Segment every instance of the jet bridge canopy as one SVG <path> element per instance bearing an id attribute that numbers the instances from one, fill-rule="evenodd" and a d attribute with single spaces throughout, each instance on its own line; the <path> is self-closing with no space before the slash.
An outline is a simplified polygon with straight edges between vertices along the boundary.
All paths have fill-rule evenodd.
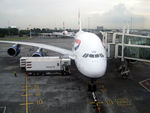
<path id="1" fill-rule="evenodd" d="M 131 59 L 135 60 L 144 61 L 150 62 L 150 46 L 143 46 L 128 44 L 127 43 L 124 47 L 124 58 L 127 59 Z M 115 49 L 116 52 L 115 57 L 118 58 L 116 57 L 121 58 L 122 56 L 122 45 L 121 44 L 117 44 L 116 47 L 116 51 Z"/>
<path id="2" fill-rule="evenodd" d="M 125 34 L 124 37 L 124 44 L 129 44 L 133 45 L 131 44 L 138 45 L 145 45 L 150 46 L 150 37 L 146 36 L 139 35 L 129 34 Z M 114 33 L 113 39 L 113 43 L 122 43 L 122 33 Z"/>
<path id="3" fill-rule="evenodd" d="M 107 51 L 107 56 L 110 58 L 120 58 L 124 57 L 124 59 L 131 59 L 135 60 L 142 61 L 150 62 L 150 37 L 146 36 L 131 34 L 124 33 L 126 34 L 120 33 L 114 33 L 107 32 L 103 33 L 103 40 L 105 47 Z M 123 57 L 122 54 L 122 46 L 124 47 L 123 51 Z M 122 44 L 122 40 L 124 34 L 124 41 Z"/>

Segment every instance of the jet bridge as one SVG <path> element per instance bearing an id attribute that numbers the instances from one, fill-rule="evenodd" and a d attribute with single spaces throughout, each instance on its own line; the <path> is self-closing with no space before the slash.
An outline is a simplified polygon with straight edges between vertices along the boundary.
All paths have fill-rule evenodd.
<path id="1" fill-rule="evenodd" d="M 133 34 L 121 33 L 105 32 L 101 33 L 103 34 L 103 42 L 107 52 L 107 57 L 109 58 L 113 58 L 130 59 L 139 61 L 150 62 L 150 37 L 148 36 L 137 35 Z"/>
<path id="2" fill-rule="evenodd" d="M 150 37 L 148 36 L 144 36 L 140 35 L 130 34 L 123 32 L 124 33 L 120 33 L 114 32 L 116 33 L 110 32 L 101 32 L 103 35 L 103 42 L 104 46 L 106 49 L 108 59 L 117 58 L 121 59 L 120 67 L 119 68 L 121 75 L 124 78 L 128 78 L 129 72 L 130 72 L 126 60 L 130 60 L 146 62 L 150 62 Z"/>

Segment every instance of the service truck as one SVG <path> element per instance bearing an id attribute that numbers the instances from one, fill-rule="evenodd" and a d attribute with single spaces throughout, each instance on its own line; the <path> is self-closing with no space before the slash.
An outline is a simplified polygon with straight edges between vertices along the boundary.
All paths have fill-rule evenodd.
<path id="1" fill-rule="evenodd" d="M 37 75 L 45 74 L 62 72 L 60 73 L 64 74 L 70 74 L 70 68 L 71 62 L 70 58 L 55 56 L 51 57 L 26 57 L 20 58 L 20 66 L 22 69 L 25 65 L 25 69 L 28 74 Z"/>
<path id="2" fill-rule="evenodd" d="M 26 65 L 26 59 L 30 57 L 21 57 L 20 60 L 20 67 L 21 69 L 25 69 Z"/>

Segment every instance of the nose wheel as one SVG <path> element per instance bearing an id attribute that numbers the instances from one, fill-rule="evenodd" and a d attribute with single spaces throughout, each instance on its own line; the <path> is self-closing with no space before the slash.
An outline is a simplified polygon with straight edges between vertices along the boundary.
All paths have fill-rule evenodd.
<path id="1" fill-rule="evenodd" d="M 91 79 L 88 84 L 88 91 L 93 92 L 95 92 L 97 88 L 96 87 L 96 80 L 92 79 Z"/>

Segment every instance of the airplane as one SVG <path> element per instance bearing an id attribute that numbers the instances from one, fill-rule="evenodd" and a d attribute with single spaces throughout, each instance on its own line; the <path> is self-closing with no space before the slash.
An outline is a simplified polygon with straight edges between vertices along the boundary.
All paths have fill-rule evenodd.
<path id="1" fill-rule="evenodd" d="M 61 32 L 54 32 L 51 34 L 52 36 L 61 37 L 74 37 L 75 36 L 74 32 L 69 32 L 65 30 Z"/>
<path id="2" fill-rule="evenodd" d="M 61 32 L 54 32 L 50 35 L 56 36 L 57 38 L 57 36 L 64 37 L 74 37 L 75 36 L 74 32 L 69 32 L 65 29 L 64 22 L 63 23 L 63 31 Z"/>
<path id="3" fill-rule="evenodd" d="M 105 49 L 100 38 L 96 35 L 92 33 L 82 31 L 81 26 L 81 20 L 79 17 L 80 21 L 79 26 L 80 24 L 79 30 L 75 35 L 74 39 L 74 43 L 72 49 L 72 50 L 73 51 L 54 46 L 38 43 L 25 42 L 13 41 L 0 41 L 0 43 L 10 43 L 14 44 L 13 46 L 8 49 L 8 51 L 7 51 L 10 56 L 17 56 L 20 52 L 20 45 L 24 45 L 37 47 L 40 48 L 36 51 L 36 55 L 34 54 L 35 56 L 40 55 L 38 56 L 42 56 L 42 54 L 41 49 L 45 49 L 57 52 L 62 54 L 67 55 L 73 60 L 74 60 L 78 70 L 81 73 L 85 76 L 91 79 L 91 83 L 89 83 L 89 90 L 91 89 L 95 89 L 96 85 L 94 81 L 98 78 L 102 77 L 105 74 L 107 65 L 107 58 Z"/>

